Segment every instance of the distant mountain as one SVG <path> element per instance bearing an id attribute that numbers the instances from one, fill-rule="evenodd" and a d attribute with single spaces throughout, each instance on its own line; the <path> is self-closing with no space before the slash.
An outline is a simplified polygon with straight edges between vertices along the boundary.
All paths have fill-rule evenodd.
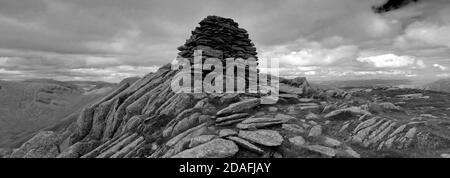
<path id="1" fill-rule="evenodd" d="M 359 87 L 366 88 L 370 88 L 378 86 L 386 86 L 391 87 L 389 86 L 402 87 L 411 87 L 415 88 L 410 80 L 402 79 L 391 79 L 393 80 L 385 79 L 369 79 L 365 80 L 352 80 L 330 81 L 322 81 L 310 82 L 312 87 L 317 88 L 322 88 L 326 89 L 331 88 L 354 88 Z"/>
<path id="2" fill-rule="evenodd" d="M 441 79 L 431 83 L 425 85 L 424 88 L 428 90 L 443 92 L 450 92 L 450 78 L 446 78 L 448 79 Z"/>
<path id="3" fill-rule="evenodd" d="M 37 131 L 43 128 L 51 126 L 58 122 L 63 118 L 79 110 L 89 103 L 104 95 L 117 86 L 115 84 L 103 82 L 79 81 L 73 81 L 65 82 L 48 79 L 34 79 L 22 81 L 0 81 L 0 147 L 15 147 L 28 138 Z"/>

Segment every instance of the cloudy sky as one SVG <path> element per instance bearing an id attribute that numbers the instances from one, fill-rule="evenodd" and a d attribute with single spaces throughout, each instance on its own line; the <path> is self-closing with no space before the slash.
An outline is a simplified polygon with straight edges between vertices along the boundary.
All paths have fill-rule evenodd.
<path id="1" fill-rule="evenodd" d="M 271 58 L 280 60 L 281 76 L 306 76 L 311 80 L 352 79 L 369 78 L 407 78 L 413 80 L 433 80 L 450 76 L 450 0 L 427 0 L 396 10 L 380 14 L 374 13 L 371 6 L 383 4 L 385 0 L 195 0 L 18 0 L 0 0 L 0 79 L 52 78 L 60 80 L 97 80 L 117 82 L 126 77 L 146 74 L 171 61 L 176 57 L 177 47 L 183 44 L 200 20 L 209 15 L 217 15 L 232 18 L 248 31 L 257 48 L 261 59 Z"/>

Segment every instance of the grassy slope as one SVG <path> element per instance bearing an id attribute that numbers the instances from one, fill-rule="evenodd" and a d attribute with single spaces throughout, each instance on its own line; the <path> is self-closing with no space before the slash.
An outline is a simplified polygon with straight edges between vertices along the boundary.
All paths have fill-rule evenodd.
<path id="1" fill-rule="evenodd" d="M 104 94 L 93 92 L 96 94 L 85 95 L 82 90 L 69 83 L 62 83 L 51 81 L 38 81 L 17 82 L 12 82 L 0 81 L 0 147 L 16 147 L 26 140 L 36 132 L 41 129 L 55 124 L 79 110 L 87 104 L 102 96 Z"/>

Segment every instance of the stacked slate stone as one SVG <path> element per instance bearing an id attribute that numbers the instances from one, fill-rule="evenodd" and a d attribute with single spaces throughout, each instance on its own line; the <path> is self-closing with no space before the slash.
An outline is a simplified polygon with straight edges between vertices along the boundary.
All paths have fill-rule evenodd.
<path id="1" fill-rule="evenodd" d="M 245 29 L 239 27 L 238 23 L 234 22 L 232 19 L 215 16 L 208 16 L 199 23 L 201 25 L 192 31 L 192 35 L 183 46 L 178 47 L 179 52 L 178 55 L 184 58 L 192 59 L 194 55 L 194 50 L 202 50 L 204 58 L 217 58 L 223 61 L 227 58 L 237 58 L 248 59 L 252 57 L 257 59 L 256 55 L 257 55 L 256 49 L 251 41 L 247 32 Z"/>

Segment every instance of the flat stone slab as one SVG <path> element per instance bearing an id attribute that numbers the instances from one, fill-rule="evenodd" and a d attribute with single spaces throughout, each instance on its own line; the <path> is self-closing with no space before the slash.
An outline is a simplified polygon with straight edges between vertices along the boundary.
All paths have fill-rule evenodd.
<path id="1" fill-rule="evenodd" d="M 289 119 L 281 118 L 249 118 L 240 123 L 244 124 L 259 123 L 278 122 L 287 122 L 288 120 Z"/>
<path id="2" fill-rule="evenodd" d="M 261 100 L 258 98 L 252 98 L 254 99 L 250 99 L 234 103 L 223 109 L 218 112 L 217 111 L 217 115 L 224 115 L 233 114 L 245 111 L 247 111 L 261 104 Z"/>
<path id="3" fill-rule="evenodd" d="M 289 120 L 293 119 L 297 119 L 295 117 L 288 115 L 280 113 L 279 113 L 275 115 L 275 118 L 277 118 L 289 121 Z"/>
<path id="4" fill-rule="evenodd" d="M 283 129 L 296 134 L 301 134 L 306 132 L 304 128 L 298 125 L 294 124 L 283 124 L 282 127 Z"/>
<path id="5" fill-rule="evenodd" d="M 333 111 L 324 116 L 325 119 L 330 119 L 338 117 L 342 115 L 347 114 L 354 116 L 359 115 L 372 115 L 371 113 L 362 109 L 358 107 L 348 107 L 350 108 L 341 109 Z"/>
<path id="6" fill-rule="evenodd" d="M 249 116 L 249 114 L 247 113 L 237 113 L 239 114 L 234 114 L 229 116 L 217 118 L 216 121 L 217 123 L 222 122 L 224 122 L 232 120 L 238 119 Z"/>
<path id="7" fill-rule="evenodd" d="M 309 106 L 302 106 L 298 109 L 303 110 L 310 110 L 319 109 L 319 105 L 311 105 Z"/>
<path id="8" fill-rule="evenodd" d="M 323 144 L 327 146 L 335 148 L 341 146 L 342 143 L 340 141 L 333 138 L 328 137 L 324 137 Z"/>
<path id="9" fill-rule="evenodd" d="M 335 150 L 331 148 L 320 145 L 311 145 L 303 147 L 310 151 L 318 153 L 328 157 L 335 157 L 336 155 L 336 150 Z"/>
<path id="10" fill-rule="evenodd" d="M 255 145 L 243 139 L 238 137 L 231 136 L 229 137 L 228 138 L 228 139 L 233 141 L 240 146 L 245 148 L 251 151 L 259 154 L 263 154 L 264 152 L 265 151 L 261 149 Z"/>
<path id="11" fill-rule="evenodd" d="M 289 99 L 297 99 L 298 97 L 298 95 L 296 94 L 279 94 L 279 97 Z"/>
<path id="12" fill-rule="evenodd" d="M 263 128 L 271 126 L 280 125 L 286 122 L 280 121 L 278 122 L 270 122 L 256 123 L 242 124 L 244 123 L 237 124 L 237 126 L 236 127 L 242 130 L 255 129 Z"/>
<path id="13" fill-rule="evenodd" d="M 219 127 L 234 125 L 233 124 L 239 123 L 245 120 L 245 118 L 241 118 L 243 119 L 229 120 L 231 121 L 222 122 L 215 125 Z"/>
<path id="14" fill-rule="evenodd" d="M 279 134 L 279 132 L 271 130 L 265 130 L 247 131 L 243 131 L 241 130 L 238 135 L 239 137 L 250 141 L 251 142 L 259 144 L 266 146 L 279 146 L 281 145 L 283 141 L 283 137 Z"/>
<path id="15" fill-rule="evenodd" d="M 315 100 L 311 98 L 301 98 L 297 101 L 304 103 L 309 103 L 313 101 Z"/>
<path id="16" fill-rule="evenodd" d="M 190 148 L 195 147 L 202 144 L 206 143 L 212 140 L 218 136 L 215 135 L 200 135 L 202 136 L 195 137 L 190 140 L 190 144 L 189 146 Z"/>

